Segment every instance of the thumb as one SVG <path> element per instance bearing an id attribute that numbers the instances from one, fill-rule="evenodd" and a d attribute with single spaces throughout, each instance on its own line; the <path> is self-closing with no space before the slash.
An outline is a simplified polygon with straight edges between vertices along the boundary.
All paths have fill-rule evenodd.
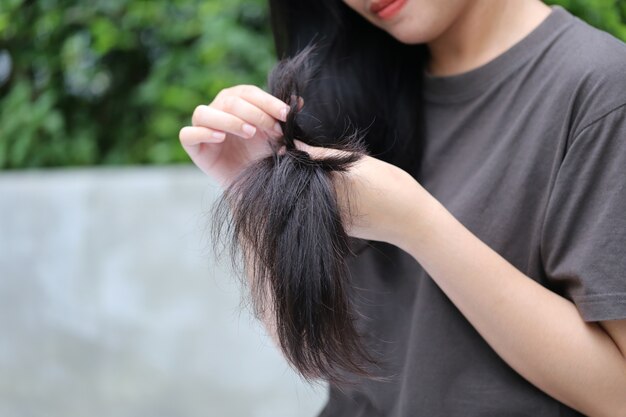
<path id="1" fill-rule="evenodd" d="M 306 152 L 314 159 L 321 159 L 333 156 L 345 156 L 348 152 L 335 149 L 313 146 L 296 139 L 294 139 L 294 143 L 297 149 Z"/>
<path id="2" fill-rule="evenodd" d="M 315 153 L 318 148 L 319 147 L 315 147 L 307 144 L 299 140 L 295 139 L 293 141 L 297 149 L 311 154 L 312 155 Z M 319 148 L 319 149 L 323 149 L 321 148 Z"/>

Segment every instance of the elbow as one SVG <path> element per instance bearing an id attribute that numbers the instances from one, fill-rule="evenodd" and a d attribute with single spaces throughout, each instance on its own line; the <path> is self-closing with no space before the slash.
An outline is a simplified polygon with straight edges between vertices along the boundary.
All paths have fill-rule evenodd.
<path id="1" fill-rule="evenodd" d="M 626 416 L 626 402 L 622 401 L 622 404 L 621 404 L 616 408 L 605 409 L 600 412 L 596 414 L 590 414 L 591 417 L 595 416 L 600 417 L 617 417 Z M 626 392 L 624 394 L 626 397 Z"/>
<path id="2" fill-rule="evenodd" d="M 609 401 L 603 400 L 601 404 L 597 404 L 596 412 L 589 413 L 589 416 L 594 417 L 626 417 L 626 372 L 625 375 L 625 382 L 618 388 L 614 391 L 613 401 Z"/>
<path id="3" fill-rule="evenodd" d="M 626 382 L 620 392 L 619 397 L 617 401 L 618 403 L 616 409 L 612 410 L 606 410 L 605 414 L 607 417 L 620 416 L 626 416 Z"/>

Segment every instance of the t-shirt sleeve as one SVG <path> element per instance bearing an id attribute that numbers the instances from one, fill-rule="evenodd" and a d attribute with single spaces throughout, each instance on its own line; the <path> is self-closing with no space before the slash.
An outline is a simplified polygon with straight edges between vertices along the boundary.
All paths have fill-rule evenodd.
<path id="1" fill-rule="evenodd" d="M 548 203 L 542 229 L 540 250 L 548 281 L 560 292 L 572 299 L 585 321 L 613 320 L 626 318 L 626 105 L 622 105 L 582 129 L 571 142 L 559 169 Z"/>

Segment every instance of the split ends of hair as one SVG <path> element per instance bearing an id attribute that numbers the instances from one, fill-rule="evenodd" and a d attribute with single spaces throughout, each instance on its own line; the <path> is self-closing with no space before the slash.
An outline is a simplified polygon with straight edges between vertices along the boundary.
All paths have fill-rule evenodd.
<path id="1" fill-rule="evenodd" d="M 216 249 L 223 243 L 235 265 L 243 259 L 244 273 L 250 290 L 250 302 L 257 317 L 271 320 L 271 328 L 285 357 L 298 373 L 307 380 L 321 379 L 346 383 L 353 375 L 373 377 L 369 367 L 377 363 L 368 350 L 365 341 L 356 324 L 357 312 L 354 305 L 354 290 L 347 262 L 352 253 L 346 225 L 352 215 L 349 204 L 340 206 L 340 201 L 350 201 L 349 187 L 337 186 L 344 174 L 367 153 L 361 132 L 356 130 L 335 138 L 326 138 L 324 147 L 340 151 L 316 157 L 297 147 L 296 140 L 312 146 L 318 145 L 316 134 L 300 122 L 311 86 L 322 60 L 312 44 L 294 56 L 281 60 L 268 75 L 268 86 L 271 94 L 287 103 L 291 108 L 286 121 L 280 123 L 284 135 L 272 144 L 272 154 L 254 162 L 243 170 L 225 190 L 213 208 L 212 219 L 213 244 Z M 342 198 L 338 199 L 337 191 L 342 192 Z"/>

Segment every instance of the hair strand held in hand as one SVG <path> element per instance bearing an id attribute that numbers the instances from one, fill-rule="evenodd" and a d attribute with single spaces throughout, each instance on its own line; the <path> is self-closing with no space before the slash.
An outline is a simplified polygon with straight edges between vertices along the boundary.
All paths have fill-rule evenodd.
<path id="1" fill-rule="evenodd" d="M 269 92 L 291 106 L 286 122 L 280 123 L 285 135 L 272 145 L 272 154 L 251 164 L 229 185 L 213 209 L 213 243 L 226 241 L 233 260 L 242 258 L 249 278 L 252 305 L 258 317 L 273 317 L 276 334 L 285 357 L 304 378 L 344 381 L 346 373 L 370 376 L 366 366 L 375 363 L 365 348 L 362 338 L 354 324 L 354 311 L 350 298 L 350 279 L 345 260 L 350 254 L 350 242 L 343 223 L 348 214 L 338 204 L 334 178 L 344 173 L 367 152 L 357 130 L 324 146 L 346 151 L 321 159 L 314 159 L 306 152 L 296 148 L 294 138 L 315 146 L 314 134 L 301 126 L 298 119 L 303 116 L 298 97 L 303 97 L 306 108 L 306 87 L 317 71 L 311 58 L 316 52 L 314 46 L 308 46 L 292 58 L 281 60 L 269 75 Z"/>

